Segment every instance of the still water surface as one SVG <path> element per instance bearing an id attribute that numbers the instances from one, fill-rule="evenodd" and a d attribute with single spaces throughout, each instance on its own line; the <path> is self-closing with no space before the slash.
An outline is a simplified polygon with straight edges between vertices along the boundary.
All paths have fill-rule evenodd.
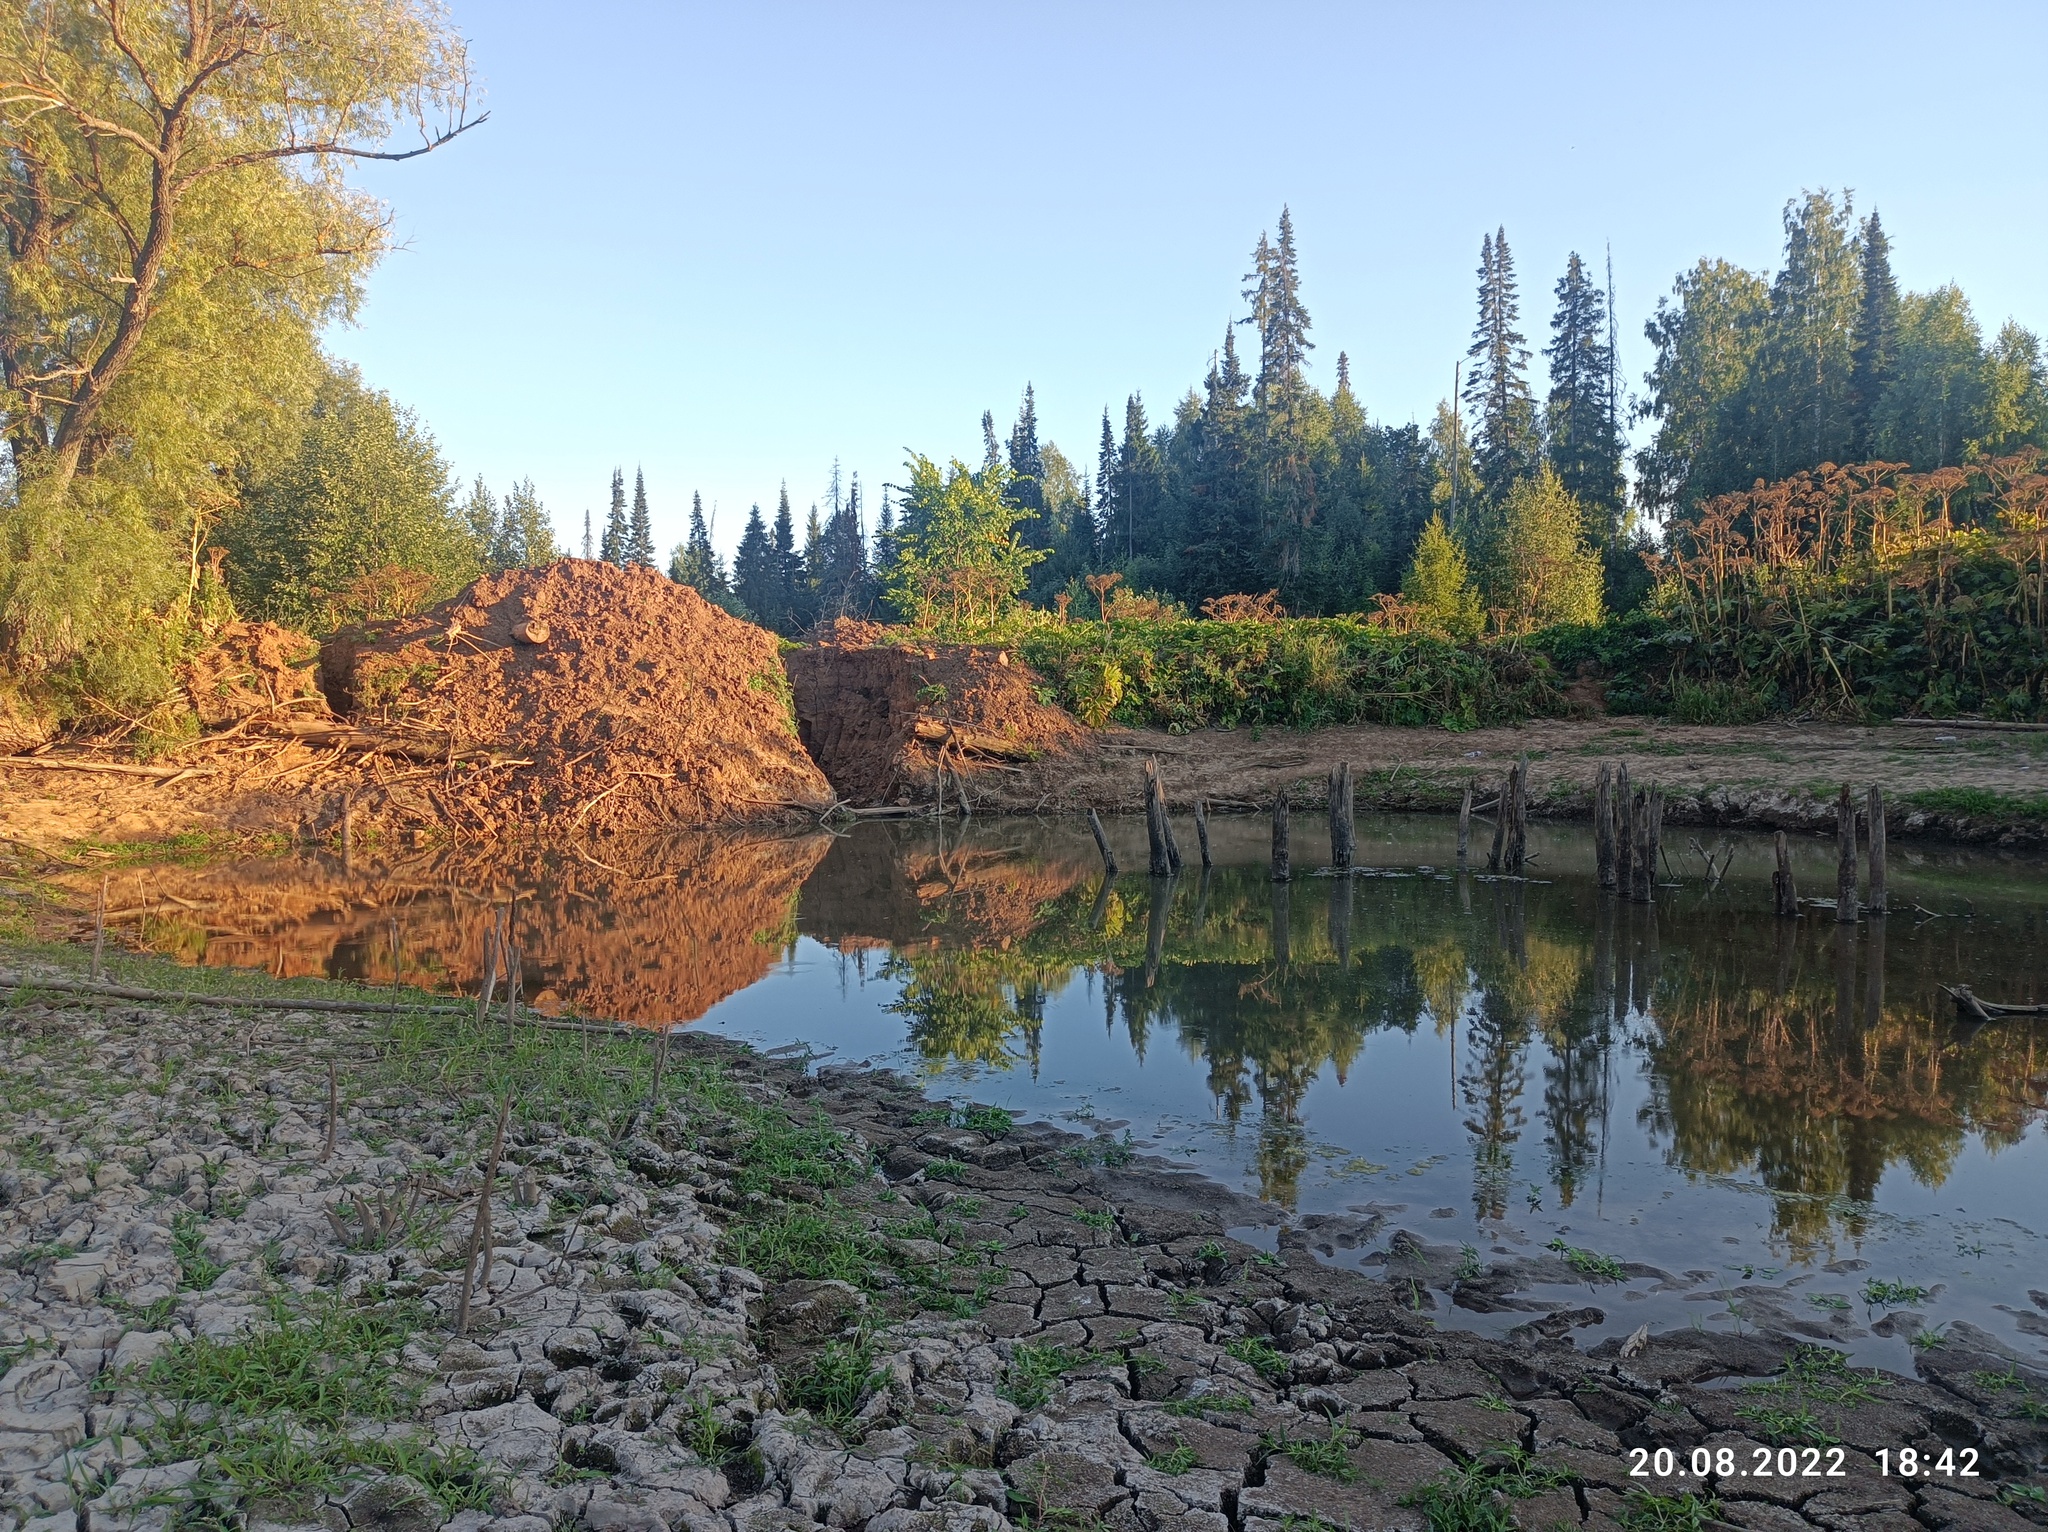
<path id="1" fill-rule="evenodd" d="M 1973 1324 L 2027 1357 L 2048 1356 L 2048 1020 L 1958 1028 L 1940 983 L 1969 983 L 1988 999 L 2032 1002 L 2048 987 L 2041 861 L 1994 853 L 1894 846 L 1891 917 L 1839 927 L 1825 908 L 1788 922 L 1770 916 L 1768 840 L 1742 839 L 1726 881 L 1709 892 L 1681 829 L 1666 850 L 1678 879 L 1650 910 L 1598 892 L 1583 830 L 1533 829 L 1540 882 L 1498 883 L 1451 870 L 1452 826 L 1441 818 L 1363 818 L 1357 857 L 1375 870 L 1348 880 L 1312 875 L 1324 849 L 1297 827 L 1294 883 L 1269 882 L 1262 822 L 1218 821 L 1216 868 L 1156 882 L 1130 873 L 1106 887 L 1086 829 L 1033 822 L 869 824 L 846 836 L 769 841 L 706 837 L 478 864 L 449 853 L 370 868 L 320 859 L 153 877 L 151 944 L 202 961 L 344 977 L 474 990 L 488 909 L 514 896 L 525 990 L 546 1008 L 679 1023 L 835 1062 L 871 1061 L 916 1073 L 930 1092 L 1061 1120 L 1267 1198 L 1325 1259 L 1376 1269 L 1400 1230 L 1439 1250 L 1438 1291 L 1416 1295 L 1444 1321 L 1498 1333 L 1537 1316 L 1528 1305 L 1599 1308 L 1579 1344 L 1641 1325 L 1792 1325 L 1850 1347 L 1862 1361 L 1906 1367 L 1914 1331 Z M 1496 1313 L 1447 1307 L 1453 1267 L 1539 1254 L 1555 1242 L 1637 1264 L 1626 1280 L 1528 1286 Z M 1832 890 L 1833 844 L 1798 843 L 1799 886 Z M 1112 826 L 1125 865 L 1144 865 L 1141 827 Z"/>

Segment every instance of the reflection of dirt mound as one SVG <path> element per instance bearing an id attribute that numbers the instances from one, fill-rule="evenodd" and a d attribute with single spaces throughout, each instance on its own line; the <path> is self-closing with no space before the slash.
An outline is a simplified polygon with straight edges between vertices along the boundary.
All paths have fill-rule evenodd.
<path id="1" fill-rule="evenodd" d="M 345 873 L 333 858 L 253 862 L 217 869 L 156 868 L 112 875 L 109 901 L 117 934 L 140 933 L 143 946 L 212 965 L 261 968 L 278 977 L 321 976 L 389 983 L 393 976 L 392 923 L 397 922 L 404 981 L 424 988 L 473 994 L 481 983 L 484 933 L 495 911 L 516 894 L 514 934 L 522 953 L 525 994 L 548 1007 L 548 995 L 584 1014 L 633 1021 L 688 1021 L 765 975 L 793 931 L 794 896 L 831 843 L 827 837 L 744 840 L 722 834 L 605 846 L 611 868 L 572 858 L 527 855 L 515 861 L 474 861 L 448 852 L 373 872 Z"/>
<path id="2" fill-rule="evenodd" d="M 789 654 L 787 664 L 804 744 L 840 796 L 860 805 L 928 799 L 937 795 L 940 767 L 969 777 L 1017 762 L 1067 752 L 1085 735 L 1069 714 L 1038 699 L 1042 680 L 1006 650 L 974 646 L 867 647 L 827 642 Z"/>
<path id="3" fill-rule="evenodd" d="M 317 683 L 318 646 L 311 638 L 271 622 L 235 622 L 224 625 L 210 646 L 196 654 L 182 667 L 180 677 L 202 727 L 210 729 L 248 717 L 290 709 L 302 716 L 315 716 L 329 711 Z"/>
<path id="4" fill-rule="evenodd" d="M 610 831 L 707 822 L 828 803 L 831 794 L 792 731 L 775 636 L 724 613 L 654 570 L 563 559 L 547 566 L 486 577 L 452 600 L 426 613 L 331 641 L 323 651 L 323 684 L 338 708 L 410 737 L 413 756 L 450 762 L 440 781 L 390 792 L 398 817 L 491 830 L 549 823 Z"/>
<path id="5" fill-rule="evenodd" d="M 950 946 L 1000 945 L 1028 935 L 1042 907 L 1072 892 L 1094 875 L 1085 859 L 1022 855 L 1001 846 L 956 846 L 940 850 L 922 830 L 894 836 L 880 826 L 836 841 L 804 886 L 799 914 L 802 933 L 845 950 L 879 941 L 900 947 L 934 940 Z"/>

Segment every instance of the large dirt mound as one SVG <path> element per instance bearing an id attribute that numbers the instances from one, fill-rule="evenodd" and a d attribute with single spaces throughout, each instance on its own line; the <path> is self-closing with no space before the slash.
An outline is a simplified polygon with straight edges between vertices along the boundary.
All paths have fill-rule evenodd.
<path id="1" fill-rule="evenodd" d="M 322 650 L 322 683 L 332 704 L 361 727 L 404 739 L 412 759 L 443 763 L 388 787 L 396 816 L 485 832 L 543 826 L 629 832 L 826 807 L 832 793 L 797 738 L 776 637 L 729 615 L 654 570 L 562 559 L 544 567 L 488 576 L 429 612 L 336 638 Z"/>
<path id="2" fill-rule="evenodd" d="M 858 805 L 930 801 L 940 796 L 943 772 L 949 798 L 963 778 L 971 785 L 978 774 L 1016 770 L 1016 763 L 1070 751 L 1087 733 L 1067 712 L 1039 699 L 1045 683 L 1009 651 L 999 647 L 963 645 L 867 646 L 863 634 L 844 632 L 844 642 L 823 642 L 786 657 L 803 743 L 841 797 Z"/>

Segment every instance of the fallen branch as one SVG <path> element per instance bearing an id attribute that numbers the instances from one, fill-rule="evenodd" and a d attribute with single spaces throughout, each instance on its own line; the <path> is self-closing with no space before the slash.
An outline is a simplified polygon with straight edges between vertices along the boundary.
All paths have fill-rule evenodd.
<path id="1" fill-rule="evenodd" d="M 0 766 L 28 769 L 77 771 L 91 773 L 127 775 L 161 780 L 215 774 L 216 768 L 158 767 L 19 756 L 0 757 Z"/>
<path id="2" fill-rule="evenodd" d="M 2009 1017 L 2048 1016 L 2048 1004 L 2004 1005 L 1980 1000 L 1967 985 L 1940 986 L 1955 1002 L 1959 1018 L 1968 1021 L 1984 1022 Z"/>

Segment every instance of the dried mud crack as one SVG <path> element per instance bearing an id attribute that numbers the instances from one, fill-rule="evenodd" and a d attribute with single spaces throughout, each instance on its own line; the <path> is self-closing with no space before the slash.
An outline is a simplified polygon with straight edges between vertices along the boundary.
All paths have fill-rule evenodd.
<path id="1" fill-rule="evenodd" d="M 1138 1532 L 1709 1526 L 1993 1532 L 2047 1524 L 2048 1371 L 1961 1337 L 1921 1353 L 1917 1378 L 1849 1371 L 1835 1354 L 1774 1339 L 1681 1332 L 1583 1354 L 1565 1340 L 1489 1341 L 1437 1326 L 1430 1290 L 1319 1265 L 1296 1236 L 1269 1255 L 1224 1234 L 1264 1212 L 1217 1185 L 994 1109 L 933 1103 L 897 1077 L 769 1059 L 714 1039 L 476 1025 L 446 1016 L 334 1018 L 268 994 L 231 1013 L 19 990 L 0 1026 L 0 1529 L 75 1532 L 224 1525 L 514 1532 L 746 1532 L 826 1526 L 882 1532 L 986 1532 L 1056 1526 Z M 481 1242 L 469 1327 L 453 1334 L 467 1256 Z M 1979 1472 L 1897 1475 L 1903 1449 Z M 1704 1474 L 1632 1477 L 1661 1451 Z M 485 1187 L 493 1130 L 508 1099 L 502 1161 Z M 490 1198 L 489 1240 L 473 1240 L 480 1193 Z"/>

